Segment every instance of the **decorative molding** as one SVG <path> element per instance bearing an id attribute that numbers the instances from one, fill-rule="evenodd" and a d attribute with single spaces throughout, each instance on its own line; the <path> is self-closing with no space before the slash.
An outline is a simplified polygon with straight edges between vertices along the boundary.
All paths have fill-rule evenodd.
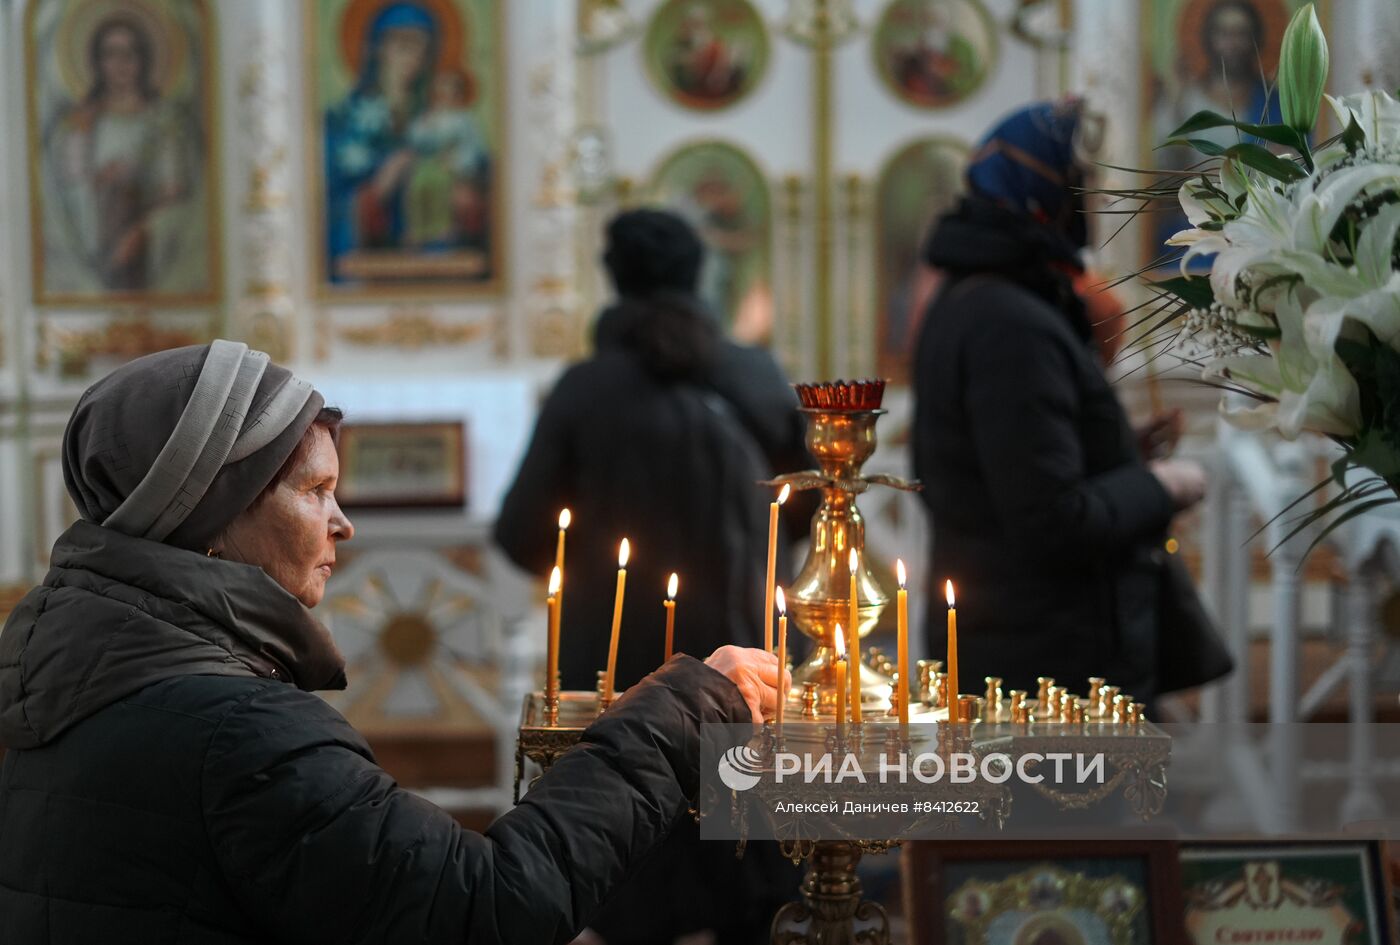
<path id="1" fill-rule="evenodd" d="M 375 324 L 341 327 L 337 332 L 338 336 L 347 343 L 359 346 L 387 346 L 417 351 L 425 348 L 462 345 L 478 340 L 490 333 L 490 325 L 486 322 L 456 323 L 440 321 L 431 308 L 408 306 L 390 312 L 386 320 Z"/>
<path id="2" fill-rule="evenodd" d="M 139 310 L 132 313 L 115 313 L 111 320 L 99 327 L 74 329 L 58 327 L 53 316 L 38 318 L 35 366 L 44 371 L 55 365 L 60 376 L 67 378 L 81 378 L 87 376 L 94 358 L 109 357 L 125 361 L 170 348 L 205 343 L 213 339 L 215 334 L 207 316 L 200 316 L 204 322 L 202 328 L 157 323 L 149 311 Z"/>

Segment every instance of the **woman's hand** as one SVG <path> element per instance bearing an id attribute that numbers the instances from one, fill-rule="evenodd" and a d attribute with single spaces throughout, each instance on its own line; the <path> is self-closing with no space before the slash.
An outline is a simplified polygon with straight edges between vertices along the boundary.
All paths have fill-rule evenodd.
<path id="1" fill-rule="evenodd" d="M 1155 414 L 1145 423 L 1135 429 L 1141 455 L 1147 460 L 1162 459 L 1167 457 L 1175 450 L 1184 428 L 1184 413 L 1180 407 L 1168 411 Z"/>
<path id="2" fill-rule="evenodd" d="M 1179 510 L 1183 510 L 1194 505 L 1204 497 L 1207 485 L 1207 476 L 1202 466 L 1197 462 L 1181 459 L 1156 460 L 1149 464 L 1149 469 L 1161 484 Z"/>
<path id="3" fill-rule="evenodd" d="M 719 648 L 705 661 L 706 665 L 722 673 L 736 685 L 749 706 L 755 724 L 762 724 L 767 711 L 776 710 L 778 678 L 779 669 L 776 655 L 764 650 L 727 645 Z M 791 687 L 791 674 L 783 669 L 783 692 Z"/>

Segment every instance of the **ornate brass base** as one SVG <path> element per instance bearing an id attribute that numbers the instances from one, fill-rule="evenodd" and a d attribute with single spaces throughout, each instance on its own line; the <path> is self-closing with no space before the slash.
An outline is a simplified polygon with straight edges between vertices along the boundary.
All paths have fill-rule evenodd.
<path id="1" fill-rule="evenodd" d="M 853 841 L 819 841 L 812 844 L 809 856 L 809 869 L 801 888 L 802 901 L 787 904 L 775 915 L 769 940 L 775 945 L 889 945 L 890 929 L 886 912 L 879 904 L 863 900 L 862 884 L 854 872 L 862 854 L 861 844 Z"/>

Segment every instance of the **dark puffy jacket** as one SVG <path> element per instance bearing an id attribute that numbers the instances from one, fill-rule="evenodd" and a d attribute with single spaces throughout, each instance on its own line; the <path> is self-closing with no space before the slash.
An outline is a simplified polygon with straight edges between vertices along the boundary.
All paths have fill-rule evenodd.
<path id="1" fill-rule="evenodd" d="M 747 720 L 748 711 L 734 684 L 699 662 L 680 656 L 624 695 L 513 809 L 480 835 L 461 829 L 445 812 L 397 787 L 344 717 L 305 689 L 337 680 L 339 659 L 323 627 L 260 571 L 79 523 L 57 542 L 50 575 L 19 604 L 0 635 L 0 743 L 9 749 L 0 768 L 0 941 L 8 945 L 163 945 L 167 943 L 562 942 L 569 940 L 628 871 L 658 844 L 696 789 L 700 724 Z"/>
<path id="2" fill-rule="evenodd" d="M 678 572 L 681 589 L 676 621 L 676 649 L 704 654 L 725 643 L 761 647 L 769 491 L 757 484 L 777 472 L 808 468 L 804 428 L 794 395 L 773 359 L 764 352 L 723 341 L 704 380 L 675 381 L 656 378 L 636 353 L 610 339 L 611 311 L 599 319 L 597 355 L 566 370 L 543 404 L 530 445 L 498 516 L 494 535 L 516 564 L 544 578 L 554 560 L 558 509 L 570 506 L 574 520 L 567 537 L 563 624 L 569 643 L 560 654 L 560 675 L 565 689 L 592 689 L 606 661 L 614 599 L 618 542 L 628 536 L 632 549 L 617 666 L 618 685 L 626 687 L 658 665 L 664 653 L 662 602 L 669 573 Z"/>
<path id="3" fill-rule="evenodd" d="M 929 242 L 930 259 L 950 274 L 926 315 L 915 359 L 914 463 L 933 522 L 932 595 L 941 600 L 948 577 L 956 583 L 963 681 L 1002 676 L 1006 686 L 1034 691 L 1040 674 L 1081 693 L 1089 676 L 1103 676 L 1143 700 L 1153 696 L 1159 574 L 1156 555 L 1175 510 L 1168 495 L 1139 457 L 1134 435 L 1092 346 L 1090 327 L 1066 273 L 1033 238 L 1037 225 L 1006 210 L 969 201 L 941 221 Z M 945 613 L 938 606 L 929 610 L 928 638 L 934 654 L 946 651 Z"/>

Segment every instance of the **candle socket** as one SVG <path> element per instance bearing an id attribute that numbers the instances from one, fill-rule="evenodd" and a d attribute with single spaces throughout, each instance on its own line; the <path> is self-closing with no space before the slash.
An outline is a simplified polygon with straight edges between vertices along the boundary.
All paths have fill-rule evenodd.
<path id="1" fill-rule="evenodd" d="M 1102 705 L 1103 689 L 1106 683 L 1106 679 L 1102 677 L 1089 677 L 1088 703 L 1086 709 L 1088 715 L 1096 717 L 1102 714 Z"/>
<path id="2" fill-rule="evenodd" d="M 1070 723 L 1074 721 L 1073 715 L 1077 709 L 1080 713 L 1080 717 L 1082 721 L 1082 712 L 1079 696 L 1071 694 L 1066 694 L 1061 697 L 1059 718 L 1062 723 Z"/>
<path id="3" fill-rule="evenodd" d="M 933 695 L 933 683 L 934 675 L 942 669 L 942 662 L 938 660 L 923 659 L 917 661 L 916 665 L 918 674 L 919 694 L 919 701 L 926 705 L 932 705 Z"/>
<path id="4" fill-rule="evenodd" d="M 544 694 L 544 707 L 545 725 L 548 727 L 558 727 L 559 723 L 559 709 L 560 701 L 557 689 L 552 692 L 547 689 Z"/>
<path id="5" fill-rule="evenodd" d="M 900 714 L 900 708 L 904 699 L 907 698 L 903 690 L 902 681 L 897 672 L 891 675 L 891 687 L 889 699 L 890 705 L 886 715 L 892 718 L 898 718 Z"/>
<path id="6" fill-rule="evenodd" d="M 599 670 L 597 674 L 597 681 L 598 713 L 600 714 L 608 708 L 613 701 L 613 693 L 609 691 L 607 680 L 607 674 L 606 670 Z"/>
<path id="7" fill-rule="evenodd" d="M 883 754 L 886 759 L 893 762 L 899 758 L 900 754 L 908 750 L 908 740 L 902 732 L 895 728 L 887 728 L 885 734 Z"/>
<path id="8" fill-rule="evenodd" d="M 959 710 L 959 723 L 967 723 L 978 722 L 982 720 L 984 701 L 981 697 L 962 694 L 957 697 Z"/>
<path id="9" fill-rule="evenodd" d="M 1030 705 L 1027 700 L 1027 690 L 1010 690 L 1010 706 L 1011 722 L 1018 724 L 1025 724 L 1030 722 Z"/>
<path id="10" fill-rule="evenodd" d="M 802 683 L 801 704 L 801 718 L 805 721 L 815 721 L 819 719 L 819 711 L 818 704 L 819 700 L 818 685 L 814 680 Z"/>
<path id="11" fill-rule="evenodd" d="M 989 676 L 983 678 L 986 685 L 985 700 L 990 720 L 996 720 L 1000 714 L 1000 707 L 1003 696 L 1002 687 L 1003 679 L 999 677 Z"/>
<path id="12" fill-rule="evenodd" d="M 1115 710 L 1115 703 L 1117 698 L 1120 693 L 1120 688 L 1115 686 L 1104 686 L 1101 691 L 1101 701 L 1100 716 L 1111 721 Z"/>
<path id="13" fill-rule="evenodd" d="M 847 753 L 851 745 L 846 725 L 836 725 L 827 734 L 825 741 L 826 750 L 830 753 L 838 753 L 843 754 Z"/>
<path id="14" fill-rule="evenodd" d="M 1119 694 L 1114 696 L 1112 714 L 1112 721 L 1116 724 L 1127 724 L 1129 708 L 1133 703 L 1133 698 L 1131 695 Z"/>
<path id="15" fill-rule="evenodd" d="M 946 708 L 948 704 L 947 675 L 942 672 L 936 672 L 934 675 L 933 685 L 931 695 L 931 704 L 933 708 Z"/>
<path id="16" fill-rule="evenodd" d="M 1146 721 L 1145 712 L 1146 704 L 1133 702 L 1128 708 L 1128 720 L 1129 724 L 1138 725 Z"/>
<path id="17" fill-rule="evenodd" d="M 1051 685 L 1048 691 L 1048 701 L 1045 713 L 1046 718 L 1052 721 L 1057 721 L 1060 717 L 1062 708 L 1063 698 L 1067 691 L 1066 687 Z"/>
<path id="18" fill-rule="evenodd" d="M 1036 715 L 1043 718 L 1051 717 L 1050 700 L 1050 690 L 1054 685 L 1054 677 L 1037 677 L 1038 691 L 1036 702 Z"/>

